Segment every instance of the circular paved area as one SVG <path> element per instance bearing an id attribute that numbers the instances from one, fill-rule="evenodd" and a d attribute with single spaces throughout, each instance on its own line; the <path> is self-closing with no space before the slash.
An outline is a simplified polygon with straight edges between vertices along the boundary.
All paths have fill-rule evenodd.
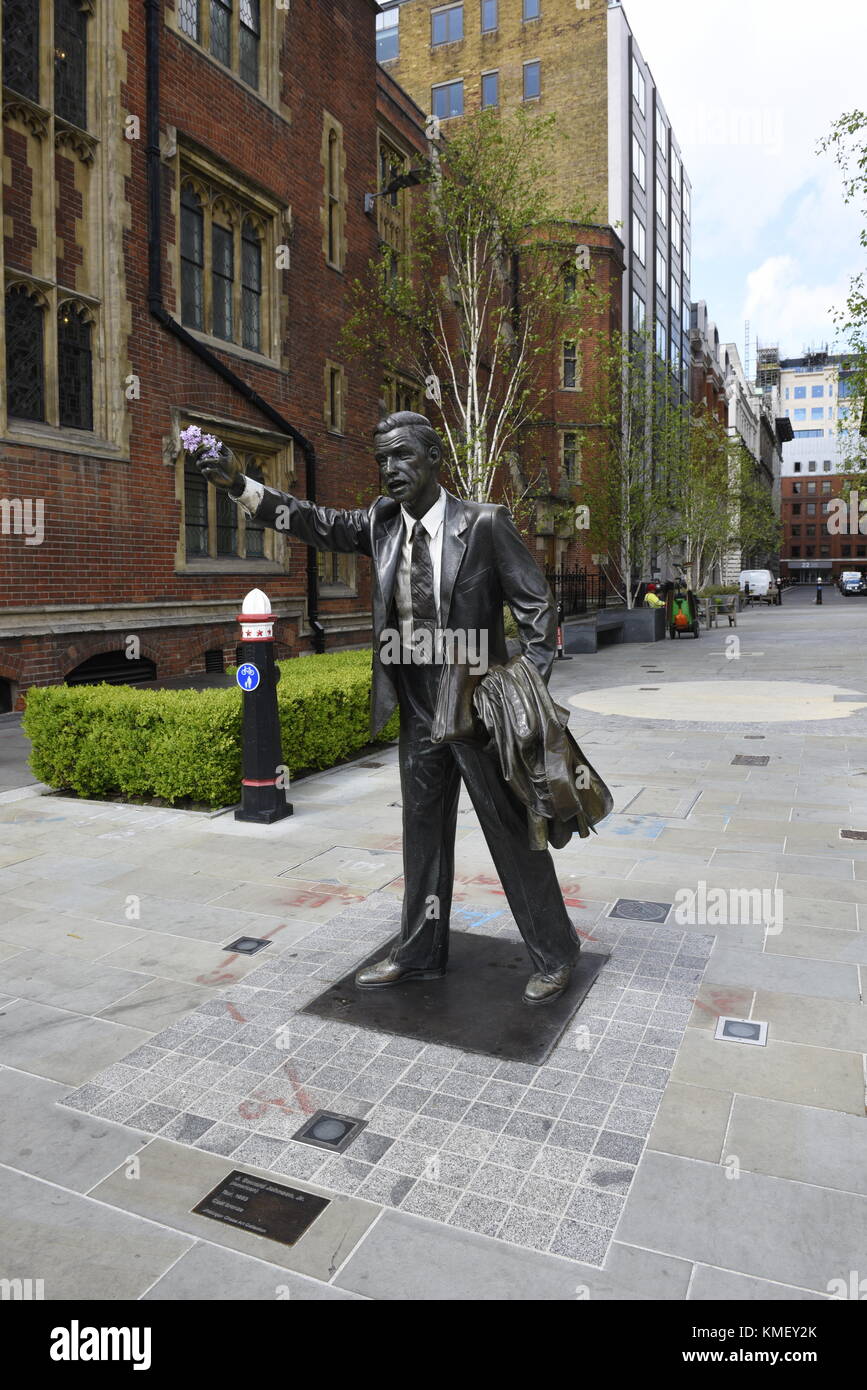
<path id="1" fill-rule="evenodd" d="M 569 697 L 569 703 L 576 708 L 604 714 L 646 719 L 731 723 L 776 723 L 843 719 L 867 707 L 867 696 L 846 687 L 802 681 L 748 681 L 720 680 L 675 682 L 656 685 L 650 675 L 643 685 L 626 685 L 583 691 Z M 835 702 L 834 696 L 862 696 L 852 701 Z"/>

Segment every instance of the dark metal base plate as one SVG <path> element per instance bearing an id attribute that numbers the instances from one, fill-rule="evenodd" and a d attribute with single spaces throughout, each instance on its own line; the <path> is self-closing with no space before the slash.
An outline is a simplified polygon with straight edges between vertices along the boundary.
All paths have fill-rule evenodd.
<path id="1" fill-rule="evenodd" d="M 586 996 L 609 955 L 582 950 L 565 993 L 547 1004 L 529 1005 L 522 1000 L 523 989 L 534 970 L 522 943 L 471 932 L 451 931 L 449 967 L 445 978 L 429 981 L 411 980 L 388 987 L 358 990 L 353 981 L 357 969 L 387 956 L 395 939 L 386 942 L 348 974 L 305 1007 L 304 1013 L 369 1029 L 518 1062 L 539 1065 L 546 1060 Z"/>

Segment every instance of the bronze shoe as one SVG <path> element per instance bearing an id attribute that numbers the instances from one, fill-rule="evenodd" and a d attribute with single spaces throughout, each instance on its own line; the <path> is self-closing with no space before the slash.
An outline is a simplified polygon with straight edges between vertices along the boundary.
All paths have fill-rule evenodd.
<path id="1" fill-rule="evenodd" d="M 359 988 L 380 988 L 397 984 L 406 980 L 426 980 L 442 978 L 445 974 L 445 968 L 426 970 L 405 967 L 387 957 L 386 959 L 367 966 L 358 971 L 355 977 L 355 985 Z"/>
<path id="2" fill-rule="evenodd" d="M 523 995 L 524 1001 L 530 1004 L 537 1004 L 546 1003 L 560 996 L 566 989 L 570 981 L 572 966 L 564 965 L 552 973 L 538 973 L 533 975 L 528 982 Z"/>

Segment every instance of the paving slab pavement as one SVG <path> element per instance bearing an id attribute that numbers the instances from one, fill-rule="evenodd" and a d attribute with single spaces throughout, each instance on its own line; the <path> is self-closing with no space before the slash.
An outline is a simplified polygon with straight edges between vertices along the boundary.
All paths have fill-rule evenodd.
<path id="1" fill-rule="evenodd" d="M 551 683 L 585 752 L 614 790 L 615 812 L 595 835 L 555 855 L 566 899 L 581 936 L 612 948 L 612 959 L 546 1067 L 534 1069 L 325 1023 L 300 1012 L 306 1002 L 391 934 L 401 891 L 400 796 L 395 749 L 295 784 L 293 817 L 268 828 L 189 813 L 66 799 L 20 783 L 0 792 L 0 1100 L 13 1121 L 0 1142 L 0 1172 L 15 1208 L 4 1207 L 6 1277 L 46 1275 L 46 1297 L 243 1298 L 359 1299 L 817 1300 L 855 1269 L 867 1235 L 864 956 L 867 844 L 841 838 L 841 829 L 867 829 L 867 701 L 828 699 L 827 691 L 867 692 L 861 607 L 830 603 L 820 610 L 790 591 L 781 607 L 739 614 L 738 649 L 715 631 L 691 641 L 617 647 L 556 664 Z M 292 1248 L 190 1214 L 192 1205 L 236 1166 L 331 1198 L 328 1210 Z M 454 929 L 514 935 L 491 859 L 465 798 L 459 816 Z M 368 1120 L 345 1155 L 330 1156 L 292 1139 L 303 1119 L 322 1106 Z M 715 1039 L 719 1015 L 768 1022 L 766 1047 Z M 644 664 L 663 668 L 652 676 L 677 718 L 647 717 Z M 241 934 L 272 943 L 252 959 L 223 950 Z M 708 687 L 691 707 L 674 695 L 688 681 Z M 753 683 L 779 687 L 779 701 L 754 701 Z M 619 900 L 639 903 L 632 920 L 610 916 Z M 55 1222 L 61 1257 L 54 1263 L 44 1232 Z M 642 920 L 648 902 L 665 904 L 664 922 Z M 769 763 L 732 765 L 735 756 L 761 753 Z M 598 694 L 617 689 L 616 708 L 607 712 Z M 816 686 L 816 698 L 800 705 L 803 684 Z"/>

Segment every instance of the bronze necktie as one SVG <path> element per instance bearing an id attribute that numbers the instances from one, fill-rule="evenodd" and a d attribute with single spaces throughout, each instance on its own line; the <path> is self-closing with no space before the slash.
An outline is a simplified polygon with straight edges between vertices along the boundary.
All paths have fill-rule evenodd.
<path id="1" fill-rule="evenodd" d="M 433 565 L 430 553 L 428 532 L 419 520 L 413 528 L 410 576 L 410 586 L 412 602 L 413 636 L 422 629 L 428 629 L 433 635 L 437 620 L 437 614 L 434 587 Z"/>

